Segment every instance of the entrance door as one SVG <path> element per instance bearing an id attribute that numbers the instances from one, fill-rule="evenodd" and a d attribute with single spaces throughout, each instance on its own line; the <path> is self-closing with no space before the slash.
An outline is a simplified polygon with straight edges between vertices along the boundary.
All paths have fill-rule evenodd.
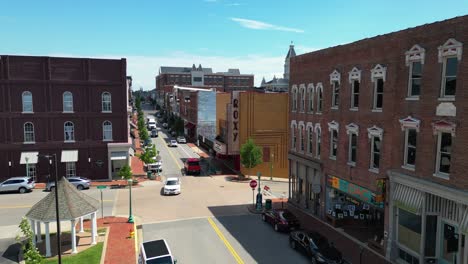
<path id="1" fill-rule="evenodd" d="M 440 263 L 445 264 L 457 264 L 458 246 L 459 236 L 457 227 L 453 225 L 443 221 L 441 221 L 441 229 L 442 233 L 440 249 Z"/>

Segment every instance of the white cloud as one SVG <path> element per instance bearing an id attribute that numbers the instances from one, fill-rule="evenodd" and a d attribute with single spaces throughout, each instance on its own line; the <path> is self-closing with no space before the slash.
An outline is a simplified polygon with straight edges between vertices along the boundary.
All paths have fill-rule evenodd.
<path id="1" fill-rule="evenodd" d="M 302 33 L 305 31 L 301 29 L 292 28 L 281 26 L 279 26 L 267 23 L 260 21 L 241 18 L 230 18 L 231 20 L 236 22 L 240 24 L 241 26 L 252 29 L 261 30 L 274 30 L 292 32 L 298 33 Z"/>

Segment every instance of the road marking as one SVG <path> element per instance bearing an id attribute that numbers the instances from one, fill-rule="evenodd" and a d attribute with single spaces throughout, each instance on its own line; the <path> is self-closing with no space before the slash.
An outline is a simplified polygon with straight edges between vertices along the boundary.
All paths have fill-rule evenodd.
<path id="1" fill-rule="evenodd" d="M 177 160 L 170 149 L 169 148 L 164 140 L 164 139 L 161 138 L 163 137 L 160 138 L 163 143 L 163 144 L 168 151 L 171 156 L 175 162 L 178 168 L 180 169 L 184 168 L 177 162 Z"/>
<path id="2" fill-rule="evenodd" d="M 215 223 L 211 218 L 207 218 L 208 221 L 219 237 L 222 240 L 226 247 L 230 252 L 233 256 L 237 263 L 242 264 L 244 264 L 243 260 L 240 257 L 231 245 L 224 236 Z"/>

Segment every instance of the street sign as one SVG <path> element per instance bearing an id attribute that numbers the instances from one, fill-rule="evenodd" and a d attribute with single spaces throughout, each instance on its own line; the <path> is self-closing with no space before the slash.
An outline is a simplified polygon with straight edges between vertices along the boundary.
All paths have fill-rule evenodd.
<path id="1" fill-rule="evenodd" d="M 105 185 L 99 185 L 98 184 L 97 189 L 105 189 L 108 187 Z"/>
<path id="2" fill-rule="evenodd" d="M 257 181 L 255 180 L 251 180 L 249 184 L 252 189 L 255 189 L 257 186 Z"/>

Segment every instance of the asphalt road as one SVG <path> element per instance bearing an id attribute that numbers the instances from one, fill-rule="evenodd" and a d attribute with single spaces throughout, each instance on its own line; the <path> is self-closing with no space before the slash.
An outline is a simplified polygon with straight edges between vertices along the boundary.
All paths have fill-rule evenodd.
<path id="1" fill-rule="evenodd" d="M 148 241 L 163 238 L 167 241 L 175 258 L 181 263 L 267 263 L 276 264 L 293 263 L 298 264 L 305 263 L 309 263 L 307 258 L 289 247 L 287 234 L 275 232 L 271 226 L 261 221 L 260 215 L 250 215 L 226 216 L 214 218 L 202 218 L 158 223 L 143 225 L 143 241 Z"/>

